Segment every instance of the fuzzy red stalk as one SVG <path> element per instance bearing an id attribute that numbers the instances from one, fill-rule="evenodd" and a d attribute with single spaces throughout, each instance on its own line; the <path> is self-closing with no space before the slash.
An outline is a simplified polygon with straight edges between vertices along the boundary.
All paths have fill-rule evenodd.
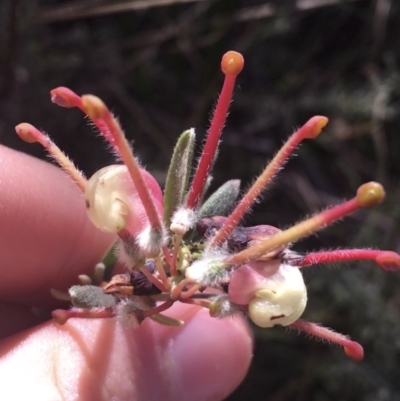
<path id="1" fill-rule="evenodd" d="M 364 351 L 362 346 L 358 343 L 351 340 L 347 337 L 328 328 L 323 327 L 317 324 L 300 319 L 293 323 L 289 326 L 307 334 L 311 335 L 317 338 L 342 346 L 347 356 L 356 361 L 361 361 L 364 356 Z"/>
<path id="2" fill-rule="evenodd" d="M 223 87 L 220 95 L 217 104 L 208 133 L 207 139 L 188 195 L 186 206 L 191 209 L 195 209 L 197 207 L 202 195 L 206 181 L 211 169 L 216 153 L 223 127 L 225 123 L 235 84 L 236 78 L 243 68 L 244 64 L 243 56 L 238 52 L 230 51 L 224 54 L 221 63 L 221 68 L 225 76 Z"/>
<path id="3" fill-rule="evenodd" d="M 131 177 L 145 210 L 151 226 L 154 229 L 162 231 L 162 223 L 150 194 L 143 178 L 138 164 L 133 156 L 129 145 L 117 121 L 104 103 L 97 96 L 87 95 L 80 97 L 68 88 L 63 87 L 59 87 L 51 90 L 51 96 L 52 102 L 63 107 L 77 107 L 87 114 L 110 144 L 115 148 L 124 163 L 127 167 Z"/>
<path id="4" fill-rule="evenodd" d="M 237 266 L 258 259 L 266 253 L 279 247 L 287 245 L 292 242 L 316 232 L 361 208 L 366 207 L 374 206 L 382 202 L 385 196 L 384 188 L 376 182 L 370 182 L 360 186 L 355 197 L 352 199 L 324 211 L 306 220 L 301 222 L 286 230 L 280 232 L 262 241 L 256 245 L 246 249 L 232 256 L 227 259 L 227 264 L 231 266 Z"/>
<path id="5" fill-rule="evenodd" d="M 288 139 L 288 140 L 268 165 L 249 190 L 244 196 L 230 215 L 227 220 L 221 228 L 216 234 L 211 242 L 210 247 L 216 247 L 222 245 L 227 239 L 241 220 L 265 189 L 267 185 L 280 170 L 286 161 L 293 152 L 296 147 L 305 139 L 311 139 L 317 137 L 328 122 L 328 118 L 321 116 L 314 116 Z"/>
<path id="6" fill-rule="evenodd" d="M 383 269 L 387 271 L 396 271 L 400 270 L 400 255 L 392 251 L 387 251 L 363 249 L 350 249 L 348 250 L 341 250 L 325 251 L 310 253 L 299 259 L 294 261 L 290 260 L 290 263 L 299 267 L 304 267 L 312 265 L 319 264 L 342 262 L 356 260 L 373 260 Z"/>
<path id="7" fill-rule="evenodd" d="M 86 185 L 86 180 L 81 172 L 76 168 L 74 164 L 58 147 L 50 138 L 49 136 L 45 134 L 29 123 L 20 123 L 15 128 L 17 135 L 26 142 L 31 143 L 39 142 L 58 163 L 65 172 L 69 175 L 82 191 L 85 191 Z"/>
<path id="8" fill-rule="evenodd" d="M 82 98 L 87 115 L 94 121 L 97 120 L 103 121 L 113 141 L 115 147 L 118 151 L 119 155 L 126 166 L 135 185 L 137 192 L 146 211 L 147 216 L 153 229 L 157 229 L 162 230 L 162 223 L 159 214 L 158 214 L 151 195 L 143 178 L 138 164 L 132 153 L 129 145 L 118 123 L 104 103 L 97 97 L 90 95 L 82 96 Z"/>
<path id="9" fill-rule="evenodd" d="M 103 318 L 110 318 L 115 316 L 113 308 L 93 308 L 87 309 L 73 308 L 69 310 L 63 310 L 59 309 L 52 312 L 52 316 L 55 321 L 60 325 L 64 324 L 71 318 L 90 318 L 94 319 Z"/>
<path id="10" fill-rule="evenodd" d="M 77 94 L 70 89 L 65 87 L 58 87 L 50 91 L 51 97 L 51 101 L 55 104 L 61 107 L 68 108 L 78 108 L 85 114 L 87 114 L 86 110 L 83 103 L 82 97 Z M 114 140 L 107 127 L 104 121 L 99 118 L 95 119 L 92 119 L 93 122 L 100 131 L 107 141 L 115 148 Z"/>

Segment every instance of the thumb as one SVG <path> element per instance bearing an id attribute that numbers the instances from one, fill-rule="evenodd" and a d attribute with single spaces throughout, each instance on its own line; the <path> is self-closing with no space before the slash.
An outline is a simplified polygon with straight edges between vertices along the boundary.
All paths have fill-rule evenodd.
<path id="1" fill-rule="evenodd" d="M 161 326 L 147 319 L 139 329 L 126 328 L 115 319 L 96 320 L 72 319 L 63 327 L 49 322 L 3 341 L 0 345 L 0 376 L 2 380 L 2 394 L 6 394 L 9 401 L 32 398 L 45 400 L 120 400 L 148 401 L 157 400 L 204 400 L 215 401 L 223 399 L 233 391 L 243 379 L 250 364 L 252 353 L 252 338 L 247 326 L 241 318 L 222 320 L 210 318 L 206 310 L 196 307 L 179 304 L 169 310 L 169 315 L 184 320 L 185 324 L 179 328 Z"/>

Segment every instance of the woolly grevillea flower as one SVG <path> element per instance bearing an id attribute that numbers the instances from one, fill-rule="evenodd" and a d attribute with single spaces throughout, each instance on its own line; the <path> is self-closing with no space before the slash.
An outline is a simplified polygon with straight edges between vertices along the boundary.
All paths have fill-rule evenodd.
<path id="1" fill-rule="evenodd" d="M 125 228 L 133 236 L 139 236 L 149 225 L 149 220 L 146 212 L 135 185 L 131 179 L 126 165 L 112 165 L 103 168 L 95 173 L 87 182 L 85 193 L 85 202 L 88 215 L 90 219 L 96 227 L 105 232 L 116 233 Z M 161 189 L 154 177 L 144 169 L 139 169 L 142 177 L 151 195 L 158 214 L 161 218 L 163 214 L 163 198 Z"/>
<path id="2" fill-rule="evenodd" d="M 52 101 L 63 108 L 77 107 L 87 115 L 118 155 L 123 165 L 104 167 L 87 181 L 75 166 L 46 135 L 27 123 L 19 124 L 16 129 L 22 140 L 41 143 L 84 192 L 89 219 L 101 230 L 117 233 L 119 239 L 113 250 L 117 259 L 128 267 L 127 273 L 115 275 L 107 284 L 96 273 L 92 282 L 88 276 L 80 276 L 81 286 L 72 288 L 68 294 L 52 291 L 60 298 L 69 299 L 75 308 L 68 310 L 53 311 L 53 318 L 62 325 L 70 318 L 105 318 L 117 316 L 136 325 L 148 318 L 165 325 L 178 326 L 184 323 L 162 314 L 177 301 L 209 308 L 210 316 L 222 318 L 239 313 L 245 314 L 257 325 L 263 327 L 286 326 L 342 346 L 348 356 L 356 360 L 364 358 L 361 345 L 330 329 L 301 319 L 307 300 L 307 293 L 301 269 L 311 265 L 354 260 L 371 260 L 384 270 L 400 271 L 400 255 L 394 252 L 365 249 L 338 250 L 317 252 L 301 255 L 291 250 L 292 244 L 363 208 L 379 205 L 385 198 L 384 188 L 379 183 L 371 182 L 361 185 L 353 198 L 314 215 L 285 230 L 266 225 L 245 228 L 240 224 L 297 147 L 304 141 L 317 138 L 329 121 L 325 116 L 313 116 L 291 136 L 239 200 L 239 180 L 230 180 L 205 200 L 207 189 L 237 77 L 245 64 L 241 54 L 231 51 L 222 56 L 221 67 L 225 78 L 200 159 L 193 175 L 195 131 L 190 129 L 182 133 L 173 152 L 166 180 L 164 198 L 154 178 L 140 167 L 118 121 L 99 97 L 91 95 L 80 96 L 62 86 L 51 91 Z M 116 260 L 107 256 L 98 266 L 104 266 L 98 271 L 112 270 Z M 222 294 L 206 291 L 207 286 L 221 290 Z"/>

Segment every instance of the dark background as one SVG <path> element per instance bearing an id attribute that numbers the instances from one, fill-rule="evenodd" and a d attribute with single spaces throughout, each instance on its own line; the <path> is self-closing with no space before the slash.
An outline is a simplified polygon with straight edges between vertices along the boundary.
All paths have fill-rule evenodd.
<path id="1" fill-rule="evenodd" d="M 247 224 L 269 224 L 285 227 L 314 212 L 353 195 L 360 184 L 375 179 L 385 185 L 388 197 L 383 205 L 359 213 L 313 237 L 296 244 L 295 249 L 301 251 L 345 247 L 376 247 L 400 251 L 400 239 L 397 229 L 400 219 L 399 157 L 400 141 L 400 2 L 396 0 L 357 1 L 321 0 L 271 0 L 167 1 L 153 0 L 124 2 L 119 13 L 120 1 L 0 0 L 0 142 L 42 158 L 46 156 L 40 147 L 22 143 L 12 129 L 19 122 L 26 121 L 46 130 L 87 175 L 114 161 L 101 139 L 94 135 L 79 111 L 58 108 L 50 103 L 48 90 L 60 85 L 67 86 L 79 93 L 92 93 L 101 97 L 118 116 L 143 163 L 162 183 L 175 140 L 184 129 L 195 126 L 201 143 L 223 80 L 219 67 L 221 55 L 230 48 L 242 52 L 246 60 L 245 69 L 239 78 L 214 177 L 213 189 L 231 178 L 241 178 L 244 187 L 248 186 L 293 129 L 315 114 L 327 115 L 331 123 L 318 139 L 304 144 L 248 219 Z M 269 400 L 273 401 L 332 400 L 383 401 L 400 400 L 400 274 L 386 273 L 370 263 L 360 262 L 339 270 L 322 266 L 305 272 L 310 298 L 305 317 L 347 334 L 364 345 L 367 354 L 361 364 L 349 360 L 340 349 L 319 343 L 283 329 L 255 330 L 257 340 L 253 364 L 247 378 L 229 400 Z"/>

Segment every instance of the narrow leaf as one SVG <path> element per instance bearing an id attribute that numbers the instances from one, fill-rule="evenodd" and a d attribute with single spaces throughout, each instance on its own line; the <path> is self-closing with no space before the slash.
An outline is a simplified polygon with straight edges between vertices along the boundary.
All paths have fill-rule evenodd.
<path id="1" fill-rule="evenodd" d="M 76 307 L 81 308 L 99 308 L 104 307 L 106 308 L 115 306 L 118 300 L 112 295 L 104 293 L 102 288 L 97 286 L 89 285 L 74 285 L 69 290 L 69 295 L 70 295 L 72 304 Z"/>
<path id="2" fill-rule="evenodd" d="M 240 180 L 229 180 L 224 184 L 216 191 L 211 195 L 201 207 L 198 214 L 199 219 L 207 217 L 220 216 L 228 216 L 235 206 L 240 190 Z"/>
<path id="3" fill-rule="evenodd" d="M 167 176 L 164 194 L 164 220 L 168 228 L 171 222 L 171 216 L 179 205 L 183 202 L 185 194 L 187 190 L 190 176 L 195 142 L 195 133 L 193 128 L 182 133 L 175 147 L 169 168 Z"/>
<path id="4" fill-rule="evenodd" d="M 150 316 L 150 320 L 151 319 L 156 322 L 163 325 L 177 327 L 181 326 L 185 323 L 181 320 L 175 319 L 160 313 L 159 314 L 155 314 Z"/>

